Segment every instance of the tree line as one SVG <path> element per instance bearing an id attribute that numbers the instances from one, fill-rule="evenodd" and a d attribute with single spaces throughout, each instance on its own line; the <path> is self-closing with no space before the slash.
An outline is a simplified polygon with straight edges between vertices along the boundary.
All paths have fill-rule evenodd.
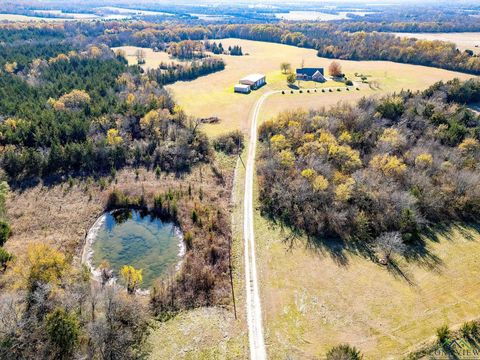
<path id="1" fill-rule="evenodd" d="M 85 36 L 110 46 L 130 45 L 166 49 L 170 43 L 178 43 L 189 40 L 219 39 L 229 37 L 280 43 L 316 49 L 319 56 L 358 60 L 384 60 L 432 66 L 476 74 L 480 74 L 480 58 L 470 52 L 460 52 L 453 43 L 435 41 L 400 38 L 387 33 L 371 32 L 366 24 L 365 30 L 355 23 L 345 22 L 330 22 L 308 23 L 303 22 L 270 24 L 226 24 L 202 26 L 201 25 L 189 26 L 184 24 L 148 23 L 133 22 L 127 25 L 123 22 L 71 22 L 60 25 L 53 25 L 48 28 L 51 33 L 64 32 L 68 38 L 74 39 L 80 35 Z M 18 25 L 12 30 L 12 26 L 2 25 L 0 29 L 0 38 L 11 31 L 18 32 Z M 38 26 L 38 32 L 45 31 L 45 25 Z M 379 24 L 373 30 L 383 31 Z M 30 24 L 27 31 L 33 31 Z"/>

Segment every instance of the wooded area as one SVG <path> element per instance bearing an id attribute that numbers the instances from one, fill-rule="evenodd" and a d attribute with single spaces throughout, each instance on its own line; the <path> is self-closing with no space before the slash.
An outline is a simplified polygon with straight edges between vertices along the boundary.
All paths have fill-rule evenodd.
<path id="1" fill-rule="evenodd" d="M 258 135 L 262 144 L 258 169 L 260 184 L 261 213 L 295 230 L 315 238 L 336 237 L 352 243 L 359 243 L 372 249 L 380 248 L 387 259 L 393 251 L 404 252 L 403 244 L 413 245 L 430 225 L 458 221 L 478 221 L 480 214 L 480 173 L 478 165 L 480 158 L 480 117 L 462 104 L 480 100 L 480 80 L 469 80 L 463 84 L 456 80 L 444 84 L 440 82 L 422 93 L 414 94 L 407 91 L 380 99 L 368 98 L 361 100 L 357 106 L 339 105 L 328 111 L 288 112 L 262 124 Z"/>

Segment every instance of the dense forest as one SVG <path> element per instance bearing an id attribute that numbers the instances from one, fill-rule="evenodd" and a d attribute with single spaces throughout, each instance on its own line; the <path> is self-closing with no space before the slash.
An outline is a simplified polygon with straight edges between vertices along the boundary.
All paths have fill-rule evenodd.
<path id="1" fill-rule="evenodd" d="M 205 161 L 209 155 L 208 142 L 204 135 L 197 131 L 193 120 L 187 118 L 181 109 L 175 106 L 168 93 L 160 85 L 178 79 L 178 73 L 185 79 L 194 78 L 197 67 L 193 65 L 183 72 L 175 71 L 158 74 L 154 71 L 144 78 L 137 67 L 127 67 L 125 58 L 115 56 L 111 50 L 105 47 L 91 46 L 80 52 L 72 51 L 49 58 L 52 49 L 45 52 L 44 59 L 35 58 L 45 46 L 39 44 L 40 50 L 29 50 L 30 64 L 21 66 L 9 66 L 16 63 L 17 55 L 14 51 L 0 78 L 0 112 L 5 119 L 0 126 L 3 168 L 12 181 L 65 173 L 82 175 L 109 172 L 127 165 L 159 167 L 164 170 L 173 171 L 185 170 L 198 161 Z M 25 54 L 18 52 L 19 61 L 25 62 Z"/>
<path id="2" fill-rule="evenodd" d="M 430 224 L 458 221 L 478 221 L 480 217 L 480 141 L 480 116 L 461 104 L 480 100 L 480 80 L 470 80 L 464 83 L 455 80 L 445 84 L 440 82 L 422 93 L 413 94 L 407 91 L 379 99 L 369 98 L 361 100 L 356 106 L 340 105 L 328 111 L 288 112 L 262 124 L 258 135 L 262 144 L 258 169 L 260 184 L 261 209 L 264 214 L 292 228 L 313 237 L 336 237 L 351 242 L 358 242 L 374 247 L 380 244 L 398 245 L 399 250 L 404 243 L 413 243 Z"/>

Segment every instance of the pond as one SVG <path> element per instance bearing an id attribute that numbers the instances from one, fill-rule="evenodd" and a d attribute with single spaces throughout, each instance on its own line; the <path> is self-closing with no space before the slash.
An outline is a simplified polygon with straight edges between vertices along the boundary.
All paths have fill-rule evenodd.
<path id="1" fill-rule="evenodd" d="M 129 209 L 123 209 L 106 213 L 99 218 L 87 237 L 87 246 L 90 241 L 89 261 L 92 267 L 97 268 L 105 259 L 109 263 L 116 277 L 117 277 L 121 268 L 125 265 L 131 265 L 137 269 L 143 269 L 143 283 L 141 287 L 145 289 L 150 287 L 156 279 L 176 267 L 184 252 L 180 229 L 172 222 L 164 221 L 154 215 L 137 210 Z"/>

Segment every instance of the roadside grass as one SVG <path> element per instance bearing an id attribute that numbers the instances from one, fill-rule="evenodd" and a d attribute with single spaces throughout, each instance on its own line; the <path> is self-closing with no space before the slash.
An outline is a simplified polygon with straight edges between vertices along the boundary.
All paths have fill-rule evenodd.
<path id="1" fill-rule="evenodd" d="M 281 73 L 279 65 L 283 62 L 291 63 L 293 71 L 303 63 L 305 67 L 321 66 L 326 69 L 333 60 L 317 57 L 315 50 L 279 44 L 230 38 L 217 40 L 222 43 L 224 47 L 240 45 L 245 53 L 250 55 L 240 56 L 219 55 L 227 62 L 225 70 L 186 82 L 178 82 L 167 87 L 172 92 L 177 103 L 182 106 L 189 115 L 200 117 L 216 116 L 221 120 L 219 124 L 206 124 L 204 128 L 208 135 L 215 136 L 236 129 L 248 132 L 248 113 L 258 98 L 265 92 L 271 90 L 289 90 L 286 81 L 286 75 Z M 281 98 L 276 102 L 267 101 L 263 109 L 268 108 L 273 117 L 275 109 L 280 103 L 279 110 L 301 107 L 316 108 L 333 104 L 339 101 L 355 101 L 363 95 L 382 94 L 407 89 L 416 90 L 423 89 L 440 80 L 448 80 L 453 78 L 468 79 L 471 75 L 422 66 L 380 61 L 357 61 L 335 60 L 340 63 L 347 78 L 355 82 L 361 80 L 353 75 L 356 73 L 368 75 L 368 81 L 375 84 L 372 89 L 368 84 L 360 84 L 360 91 L 317 92 L 315 97 L 305 91 L 301 94 Z M 233 87 L 241 78 L 251 73 L 265 73 L 268 85 L 248 95 L 233 93 Z M 319 88 L 339 85 L 328 80 L 325 84 L 316 84 Z M 302 87 L 307 85 L 307 82 L 302 82 Z"/>
<path id="2" fill-rule="evenodd" d="M 302 237 L 293 240 L 289 231 L 274 226 L 257 211 L 255 219 L 257 250 L 267 348 L 270 358 L 294 358 L 305 359 L 323 357 L 329 348 L 340 343 L 348 343 L 360 349 L 368 359 L 399 359 L 417 347 L 418 343 L 433 338 L 436 329 L 444 324 L 453 326 L 478 317 L 480 310 L 480 267 L 477 255 L 480 251 L 480 235 L 477 228 L 464 225 L 456 225 L 442 231 L 437 231 L 435 240 L 427 240 L 424 255 L 415 260 L 396 259 L 397 271 L 391 271 L 332 241 L 323 241 L 313 244 Z"/>
<path id="3" fill-rule="evenodd" d="M 201 308 L 183 312 L 165 322 L 155 322 L 155 328 L 149 338 L 149 342 L 151 349 L 150 359 L 154 360 L 179 359 L 205 360 L 216 359 L 240 359 L 245 358 L 245 354 L 248 349 L 248 343 L 243 340 L 245 336 L 241 323 L 235 320 L 231 311 L 218 307 L 213 308 Z"/>

